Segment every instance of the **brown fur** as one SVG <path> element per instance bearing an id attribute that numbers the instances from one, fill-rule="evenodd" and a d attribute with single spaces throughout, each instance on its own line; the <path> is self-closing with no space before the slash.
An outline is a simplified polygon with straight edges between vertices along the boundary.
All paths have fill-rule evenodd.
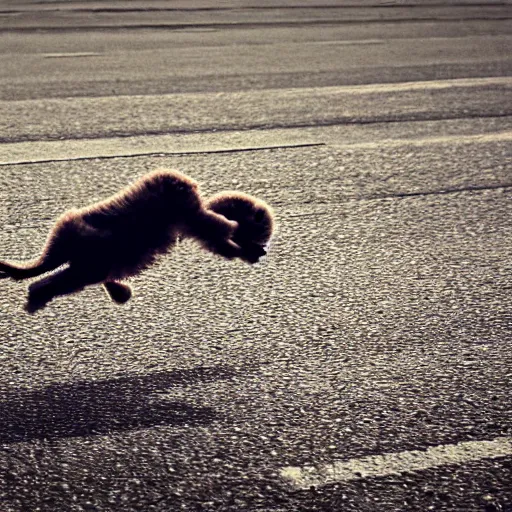
<path id="1" fill-rule="evenodd" d="M 241 246 L 245 246 L 249 244 L 255 244 L 261 246 L 265 246 L 269 243 L 274 227 L 274 215 L 270 206 L 260 199 L 245 193 L 236 191 L 225 191 L 217 194 L 206 200 L 205 204 L 206 208 L 224 216 L 229 219 L 237 222 L 238 226 L 235 231 L 232 237 L 235 242 Z"/>
<path id="2" fill-rule="evenodd" d="M 262 239 L 250 234 L 251 243 L 243 243 L 242 229 L 238 222 L 230 220 L 214 207 L 210 209 L 199 196 L 198 185 L 194 180 L 176 171 L 160 170 L 148 174 L 110 198 L 87 207 L 66 212 L 57 221 L 39 258 L 34 261 L 23 264 L 0 262 L 0 277 L 10 277 L 16 280 L 35 277 L 67 264 L 64 268 L 32 284 L 29 288 L 28 301 L 25 308 L 30 314 L 41 309 L 56 296 L 77 292 L 90 285 L 102 284 L 112 300 L 120 304 L 130 300 L 131 290 L 129 286 L 118 281 L 139 273 L 154 263 L 163 254 L 170 250 L 180 238 L 193 238 L 199 241 L 204 248 L 227 259 L 239 258 L 250 263 L 255 263 L 266 252 L 258 241 Z M 235 233 L 239 233 L 238 242 L 234 239 Z M 255 204 L 259 204 L 258 199 L 252 198 Z"/>

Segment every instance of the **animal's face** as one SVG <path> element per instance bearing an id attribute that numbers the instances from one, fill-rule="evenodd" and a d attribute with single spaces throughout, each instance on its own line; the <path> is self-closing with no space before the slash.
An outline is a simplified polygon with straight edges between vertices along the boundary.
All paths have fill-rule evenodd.
<path id="1" fill-rule="evenodd" d="M 246 194 L 238 193 L 220 193 L 207 202 L 207 207 L 231 220 L 236 221 L 239 226 L 234 235 L 233 240 L 237 243 L 242 246 L 248 243 L 254 243 L 263 246 L 267 244 L 272 234 L 273 226 L 273 217 L 270 208 L 262 201 Z"/>
<path id="2" fill-rule="evenodd" d="M 245 241 L 265 245 L 270 238 L 272 229 L 271 223 L 271 219 L 264 208 L 251 205 L 242 204 L 238 211 L 234 213 L 234 219 L 238 222 L 239 226 L 235 233 L 234 241 L 243 244 Z"/>

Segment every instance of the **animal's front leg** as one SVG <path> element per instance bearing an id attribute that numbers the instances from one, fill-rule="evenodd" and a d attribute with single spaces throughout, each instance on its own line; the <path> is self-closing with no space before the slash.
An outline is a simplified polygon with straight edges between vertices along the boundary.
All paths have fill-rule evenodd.
<path id="1" fill-rule="evenodd" d="M 253 243 L 247 244 L 242 247 L 229 239 L 219 239 L 215 241 L 211 240 L 204 246 L 210 251 L 227 259 L 239 258 L 248 263 L 252 264 L 257 263 L 262 256 L 266 255 L 266 251 L 262 246 Z"/>
<path id="2" fill-rule="evenodd" d="M 203 246 L 211 252 L 215 254 L 219 255 L 227 259 L 233 259 L 241 256 L 241 247 L 235 244 L 232 240 L 219 238 L 214 240 L 208 240 L 207 242 L 203 242 Z"/>

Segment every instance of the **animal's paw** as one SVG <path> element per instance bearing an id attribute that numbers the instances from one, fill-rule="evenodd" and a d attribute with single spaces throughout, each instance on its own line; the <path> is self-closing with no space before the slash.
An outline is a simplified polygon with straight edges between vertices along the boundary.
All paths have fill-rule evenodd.
<path id="1" fill-rule="evenodd" d="M 249 244 L 245 244 L 242 248 L 242 259 L 247 262 L 251 264 L 255 264 L 259 261 L 261 257 L 265 256 L 267 253 L 264 247 L 258 244 L 251 243 Z"/>
<path id="2" fill-rule="evenodd" d="M 24 309 L 28 314 L 33 314 L 42 309 L 53 299 L 53 296 L 49 295 L 43 286 L 38 282 L 36 282 L 31 284 L 28 288 L 28 297 Z"/>
<path id="3" fill-rule="evenodd" d="M 132 291 L 130 286 L 125 284 L 113 281 L 104 282 L 104 286 L 108 294 L 113 301 L 118 304 L 122 304 L 126 303 L 130 299 L 132 295 Z"/>
<path id="4" fill-rule="evenodd" d="M 29 297 L 24 307 L 24 310 L 31 315 L 42 309 L 46 306 L 49 301 L 41 297 L 35 297 L 29 296 Z"/>

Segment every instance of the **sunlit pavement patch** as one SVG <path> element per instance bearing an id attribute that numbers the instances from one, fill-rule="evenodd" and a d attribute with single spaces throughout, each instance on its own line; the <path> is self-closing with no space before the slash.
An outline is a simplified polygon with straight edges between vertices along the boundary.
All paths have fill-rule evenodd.
<path id="1" fill-rule="evenodd" d="M 281 470 L 281 476 L 297 489 L 308 489 L 334 483 L 374 477 L 400 474 L 405 472 L 420 471 L 452 464 L 461 464 L 474 461 L 504 457 L 512 455 L 512 438 L 502 437 L 487 441 L 472 441 L 449 445 L 445 445 L 429 448 L 424 451 L 416 450 L 372 456 L 342 461 L 316 467 L 286 467 Z"/>

